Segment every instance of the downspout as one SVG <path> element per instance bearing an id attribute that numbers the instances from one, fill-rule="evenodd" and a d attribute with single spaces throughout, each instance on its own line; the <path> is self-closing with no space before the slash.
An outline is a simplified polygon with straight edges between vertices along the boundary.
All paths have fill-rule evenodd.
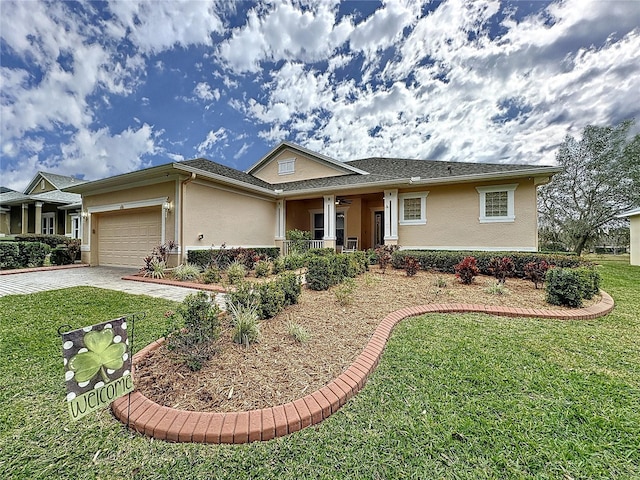
<path id="1" fill-rule="evenodd" d="M 184 214 L 185 210 L 185 203 L 186 185 L 196 179 L 196 173 L 192 172 L 189 178 L 181 182 L 181 186 L 180 213 L 180 239 L 179 243 L 181 250 L 181 263 L 185 263 L 186 259 L 186 250 L 184 230 L 185 228 L 185 218 Z"/>

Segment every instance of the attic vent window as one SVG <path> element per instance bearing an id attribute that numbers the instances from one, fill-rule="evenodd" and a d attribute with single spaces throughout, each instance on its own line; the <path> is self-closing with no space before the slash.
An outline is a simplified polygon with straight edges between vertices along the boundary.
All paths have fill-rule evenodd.
<path id="1" fill-rule="evenodd" d="M 295 171 L 295 159 L 287 159 L 285 160 L 280 160 L 278 163 L 278 174 L 280 175 L 284 175 L 293 174 Z"/>
<path id="2" fill-rule="evenodd" d="M 43 191 L 45 188 L 45 180 L 43 179 L 42 178 L 40 187 Z"/>

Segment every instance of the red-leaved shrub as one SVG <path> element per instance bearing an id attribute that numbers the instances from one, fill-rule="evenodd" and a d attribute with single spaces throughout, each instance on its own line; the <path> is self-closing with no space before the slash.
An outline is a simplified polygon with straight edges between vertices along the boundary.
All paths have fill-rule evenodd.
<path id="1" fill-rule="evenodd" d="M 479 275 L 479 270 L 477 266 L 477 262 L 475 257 L 470 256 L 465 258 L 453 268 L 456 273 L 456 277 L 464 284 L 471 284 L 475 276 Z"/>

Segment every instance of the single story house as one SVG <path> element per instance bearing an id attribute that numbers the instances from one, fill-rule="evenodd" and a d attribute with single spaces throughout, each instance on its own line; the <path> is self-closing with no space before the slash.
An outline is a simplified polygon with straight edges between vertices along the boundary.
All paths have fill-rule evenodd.
<path id="1" fill-rule="evenodd" d="M 546 166 L 451 162 L 393 158 L 368 158 L 341 162 L 291 143 L 282 142 L 244 172 L 202 158 L 171 163 L 68 187 L 64 190 L 82 195 L 83 223 L 82 261 L 94 265 L 139 266 L 154 246 L 172 240 L 178 244 L 171 263 L 184 262 L 188 250 L 218 247 L 224 243 L 229 247 L 280 247 L 286 250 L 286 232 L 293 229 L 311 231 L 316 246 L 341 249 L 348 239 L 362 250 L 384 244 L 399 244 L 402 248 L 537 251 L 537 187 L 548 182 L 561 168 Z"/>
<path id="2" fill-rule="evenodd" d="M 38 172 L 23 192 L 19 192 L 5 187 L 0 187 L 0 236 L 31 233 L 42 234 L 54 234 L 65 235 L 72 238 L 81 238 L 81 214 L 82 200 L 80 194 L 61 191 L 64 188 L 80 184 L 82 180 L 71 177 L 44 172 Z"/>
<path id="3" fill-rule="evenodd" d="M 630 222 L 630 264 L 640 266 L 640 208 L 635 208 L 619 215 L 620 218 L 629 218 Z"/>

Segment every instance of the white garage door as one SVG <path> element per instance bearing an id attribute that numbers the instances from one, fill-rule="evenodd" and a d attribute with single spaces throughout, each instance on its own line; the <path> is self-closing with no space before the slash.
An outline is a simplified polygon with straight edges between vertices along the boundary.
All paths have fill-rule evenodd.
<path id="1" fill-rule="evenodd" d="M 161 207 L 153 207 L 146 209 L 129 210 L 122 212 L 100 214 L 98 225 L 98 264 L 106 266 L 127 266 L 139 268 L 143 266 L 143 258 L 151 254 L 153 248 L 161 243 Z"/>

